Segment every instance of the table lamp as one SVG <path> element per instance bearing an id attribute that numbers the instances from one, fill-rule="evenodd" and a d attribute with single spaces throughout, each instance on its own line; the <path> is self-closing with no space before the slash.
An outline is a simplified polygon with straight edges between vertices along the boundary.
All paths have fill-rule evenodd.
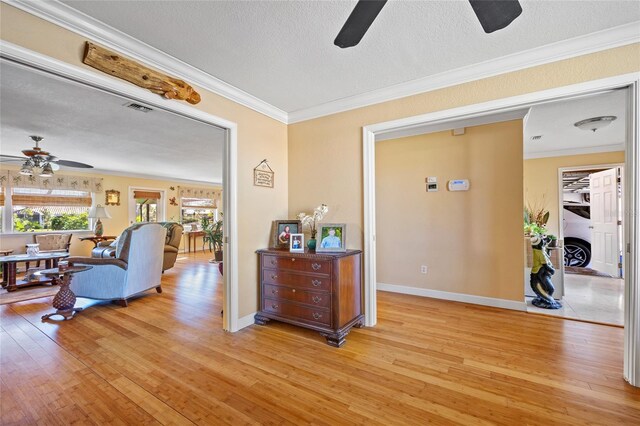
<path id="1" fill-rule="evenodd" d="M 95 236 L 100 237 L 102 236 L 104 231 L 102 223 L 100 219 L 105 218 L 111 219 L 111 215 L 107 212 L 106 208 L 99 204 L 96 206 L 91 208 L 88 215 L 89 218 L 97 219 L 97 222 L 95 223 L 94 232 Z"/>

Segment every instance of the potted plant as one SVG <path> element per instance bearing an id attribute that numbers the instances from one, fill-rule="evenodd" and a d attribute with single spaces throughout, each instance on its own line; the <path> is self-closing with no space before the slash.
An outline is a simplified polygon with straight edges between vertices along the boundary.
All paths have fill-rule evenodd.
<path id="1" fill-rule="evenodd" d="M 557 238 L 556 236 L 552 234 L 548 234 L 547 237 L 549 241 L 548 246 L 548 247 L 552 248 L 553 247 L 557 247 Z"/>
<path id="2" fill-rule="evenodd" d="M 223 220 L 213 221 L 207 216 L 203 216 L 201 219 L 201 225 L 204 233 L 203 238 L 203 243 L 209 244 L 208 245 L 210 252 L 213 251 L 214 255 L 214 260 L 220 263 L 223 259 L 222 245 L 223 245 Z"/>
<path id="3" fill-rule="evenodd" d="M 315 239 L 317 231 L 316 227 L 318 222 L 327 214 L 328 208 L 326 204 L 321 204 L 320 206 L 316 207 L 311 215 L 307 215 L 307 214 L 303 212 L 299 213 L 297 217 L 301 222 L 303 227 L 308 227 L 311 233 L 311 237 L 307 243 L 307 247 L 311 250 L 315 250 L 316 246 L 316 239 Z"/>

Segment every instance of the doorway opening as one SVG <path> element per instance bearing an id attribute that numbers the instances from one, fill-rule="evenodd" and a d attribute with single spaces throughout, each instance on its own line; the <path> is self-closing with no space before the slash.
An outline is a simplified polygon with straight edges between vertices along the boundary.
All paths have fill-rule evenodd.
<path id="1" fill-rule="evenodd" d="M 621 326 L 624 322 L 623 239 L 624 173 L 626 130 L 627 89 L 606 91 L 550 104 L 532 106 L 525 121 L 524 136 L 525 246 L 525 266 L 524 289 L 528 312 Z M 540 260 L 534 265 L 532 242 L 539 241 L 534 236 L 542 236 L 547 262 L 554 271 L 548 277 L 550 288 L 542 291 L 549 292 L 556 302 L 540 306 L 540 289 L 534 290 L 531 284 L 532 268 L 538 271 Z M 582 129 L 577 126 L 585 117 L 613 117 L 606 126 L 595 129 Z"/>
<path id="2" fill-rule="evenodd" d="M 25 75 L 48 79 L 60 85 L 66 85 L 76 91 L 113 99 L 113 106 L 119 111 L 126 112 L 140 121 L 142 116 L 135 116 L 126 108 L 133 103 L 150 108 L 153 112 L 146 116 L 149 121 L 156 117 L 166 116 L 177 121 L 194 124 L 203 129 L 204 136 L 188 138 L 190 147 L 199 144 L 207 145 L 198 150 L 208 154 L 200 157 L 209 157 L 214 141 L 220 148 L 219 180 L 222 184 L 222 205 L 225 212 L 223 249 L 225 258 L 224 273 L 222 280 L 224 314 L 221 325 L 224 330 L 233 332 L 239 330 L 238 305 L 237 185 L 237 124 L 181 103 L 164 99 L 152 93 L 125 82 L 95 73 L 36 53 L 22 47 L 6 43 L 0 52 L 3 68 L 14 67 L 25 71 L 16 75 Z M 127 184 L 132 185 L 131 180 L 142 180 L 142 186 L 151 178 L 162 177 L 153 170 L 160 170 L 167 173 L 166 186 L 155 203 L 138 203 L 143 218 L 154 216 L 154 208 L 150 205 L 155 204 L 155 219 L 160 220 L 180 221 L 179 204 L 176 199 L 178 184 L 197 185 L 206 180 L 198 176 L 191 178 L 182 177 L 195 171 L 192 158 L 177 162 L 169 150 L 160 148 L 161 142 L 144 134 L 140 135 L 131 143 L 121 143 L 117 150 L 108 134 L 102 141 L 95 140 L 98 134 L 94 126 L 82 136 L 72 138 L 65 134 L 57 135 L 60 144 L 76 141 L 76 146 L 67 146 L 68 152 L 79 147 L 85 148 L 85 155 L 91 155 L 94 164 L 101 160 L 101 168 L 95 172 L 110 178 L 110 186 L 99 190 L 111 189 L 123 195 L 122 199 L 128 201 Z M 133 213 L 126 207 L 110 207 L 112 218 L 109 223 L 118 233 L 127 227 L 128 222 L 136 218 L 136 207 Z M 53 135 L 62 128 L 65 120 L 40 120 L 37 124 L 45 127 L 46 135 Z M 89 101 L 87 96 L 74 96 L 67 94 L 52 99 L 68 99 L 68 105 L 80 108 Z M 83 123 L 105 123 L 106 114 L 100 115 L 102 110 L 88 106 L 79 113 L 99 115 L 92 121 L 87 120 Z M 186 140 L 183 133 L 171 138 L 170 148 L 174 150 Z M 45 94 L 38 85 L 31 85 L 28 93 L 33 99 L 40 93 Z M 34 108 L 25 109 L 31 113 L 25 114 L 15 107 L 16 119 L 33 115 Z M 154 127 L 174 131 L 172 127 L 163 123 Z M 118 155 L 117 161 L 105 160 L 107 155 Z M 70 131 L 81 132 L 85 126 L 74 126 Z M 123 124 L 117 120 L 112 119 L 104 125 Z M 166 165 L 155 157 L 170 157 Z M 50 109 L 54 112 L 66 112 L 69 108 Z M 116 168 L 126 164 L 130 167 L 124 171 Z M 21 128 L 20 132 L 28 135 L 29 128 Z M 205 176 L 210 176 L 211 169 L 205 169 Z M 170 132 L 159 136 L 167 139 Z M 64 147 L 58 146 L 59 151 L 64 152 Z M 3 119 L 12 118 L 3 114 Z M 10 83 L 2 87 L 13 87 Z M 151 168 L 151 172 L 141 170 Z"/>

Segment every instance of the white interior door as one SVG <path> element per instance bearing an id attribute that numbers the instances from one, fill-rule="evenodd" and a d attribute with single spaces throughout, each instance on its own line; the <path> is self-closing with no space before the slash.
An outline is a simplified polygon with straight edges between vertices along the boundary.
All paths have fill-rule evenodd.
<path id="1" fill-rule="evenodd" d="M 618 277 L 619 247 L 619 235 L 618 231 L 619 221 L 618 185 L 617 178 L 617 169 L 613 168 L 601 172 L 590 174 L 591 245 L 592 257 L 592 269 Z"/>

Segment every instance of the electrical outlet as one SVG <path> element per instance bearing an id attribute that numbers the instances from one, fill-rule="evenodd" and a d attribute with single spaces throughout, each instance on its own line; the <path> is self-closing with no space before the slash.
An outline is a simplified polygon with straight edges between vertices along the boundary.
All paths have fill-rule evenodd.
<path id="1" fill-rule="evenodd" d="M 427 274 L 428 269 L 427 266 L 423 265 L 422 265 L 420 269 L 420 272 L 423 274 Z"/>

